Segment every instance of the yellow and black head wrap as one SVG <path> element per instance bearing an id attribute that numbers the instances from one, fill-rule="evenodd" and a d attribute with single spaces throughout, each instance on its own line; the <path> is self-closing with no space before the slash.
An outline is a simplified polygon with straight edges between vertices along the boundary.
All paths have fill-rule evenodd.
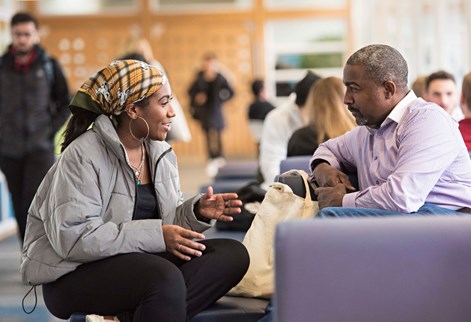
<path id="1" fill-rule="evenodd" d="M 135 60 L 117 60 L 101 70 L 82 85 L 70 103 L 70 107 L 73 113 L 76 108 L 84 109 L 98 114 L 115 115 L 120 115 L 124 110 L 127 105 L 138 102 L 152 95 L 158 90 L 168 81 L 164 73 L 157 68 L 141 61 Z"/>

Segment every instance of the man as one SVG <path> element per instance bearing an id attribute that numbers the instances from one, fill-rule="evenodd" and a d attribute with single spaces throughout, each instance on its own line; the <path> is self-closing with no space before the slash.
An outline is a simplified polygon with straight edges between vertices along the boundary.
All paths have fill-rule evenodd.
<path id="1" fill-rule="evenodd" d="M 206 141 L 208 152 L 209 163 L 206 169 L 208 176 L 213 177 L 217 174 L 219 167 L 225 164 L 223 152 L 221 133 L 225 126 L 224 118 L 222 109 L 224 103 L 233 97 L 234 93 L 233 88 L 228 80 L 228 72 L 226 71 L 223 76 L 222 66 L 218 62 L 215 53 L 208 53 L 203 56 L 203 65 L 202 70 L 198 72 L 195 79 L 191 85 L 188 92 L 190 97 L 192 113 L 193 117 L 199 121 L 206 136 Z"/>
<path id="2" fill-rule="evenodd" d="M 263 79 L 257 79 L 252 82 L 251 88 L 254 96 L 254 101 L 250 105 L 248 109 L 248 115 L 249 126 L 252 134 L 258 146 L 260 142 L 263 123 L 268 113 L 272 111 L 275 107 L 268 101 L 267 96 L 266 90 Z"/>
<path id="3" fill-rule="evenodd" d="M 57 62 L 47 54 L 39 44 L 38 21 L 28 13 L 16 13 L 11 20 L 11 31 L 12 43 L 1 58 L 0 70 L 0 167 L 6 177 L 12 198 L 15 215 L 18 225 L 20 238 L 23 242 L 28 208 L 37 189 L 44 176 L 54 161 L 54 135 L 66 120 L 69 114 L 68 106 L 70 98 L 66 80 Z"/>
<path id="4" fill-rule="evenodd" d="M 266 190 L 270 184 L 274 182 L 276 175 L 280 174 L 280 164 L 282 160 L 286 159 L 287 155 L 287 148 L 289 140 L 294 131 L 306 124 L 305 117 L 301 114 L 307 99 L 310 89 L 320 77 L 312 72 L 310 70 L 301 81 L 297 83 L 295 88 L 296 98 L 294 102 L 291 101 L 286 105 L 276 108 L 267 115 L 264 122 L 260 144 L 260 150 L 259 165 L 264 181 L 261 187 Z"/>
<path id="5" fill-rule="evenodd" d="M 407 86 L 408 69 L 406 61 L 398 51 L 386 45 L 369 45 L 355 52 L 348 60 L 344 69 L 343 78 L 346 89 L 344 100 L 359 126 L 344 135 L 321 144 L 311 159 L 311 167 L 313 171 L 313 179 L 320 186 L 317 190 L 321 217 L 376 216 L 407 214 L 458 214 L 470 212 L 471 204 L 471 161 L 456 123 L 442 108 L 418 98 Z M 347 172 L 357 172 L 360 190 L 356 191 L 348 179 Z"/>
<path id="6" fill-rule="evenodd" d="M 453 117 L 457 121 L 461 120 L 463 116 L 459 108 L 457 107 L 458 103 L 458 93 L 455 79 L 453 75 L 445 71 L 436 71 L 425 78 L 425 87 L 424 100 L 435 103 L 440 106 Z"/>

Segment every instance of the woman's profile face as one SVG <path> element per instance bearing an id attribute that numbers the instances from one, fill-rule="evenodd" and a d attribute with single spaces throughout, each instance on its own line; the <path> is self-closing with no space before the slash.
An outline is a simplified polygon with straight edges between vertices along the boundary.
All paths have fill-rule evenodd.
<path id="1" fill-rule="evenodd" d="M 139 115 L 146 120 L 149 126 L 149 139 L 162 141 L 165 140 L 171 128 L 172 118 L 175 117 L 175 112 L 170 101 L 173 99 L 171 89 L 168 82 L 159 89 L 159 90 L 149 97 L 147 106 L 143 107 L 138 107 L 138 111 Z"/>

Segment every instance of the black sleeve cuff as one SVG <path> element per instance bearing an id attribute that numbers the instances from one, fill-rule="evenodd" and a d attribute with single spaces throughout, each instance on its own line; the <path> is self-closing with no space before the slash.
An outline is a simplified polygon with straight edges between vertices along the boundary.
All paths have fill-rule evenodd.
<path id="1" fill-rule="evenodd" d="M 314 160 L 313 160 L 310 166 L 311 166 L 311 171 L 313 172 L 316 166 L 322 163 L 326 163 L 330 165 L 331 164 L 327 161 L 323 159 L 316 159 Z"/>
<path id="2" fill-rule="evenodd" d="M 197 219 L 199 221 L 206 223 L 210 223 L 211 221 L 211 219 L 205 217 L 199 214 L 199 211 L 197 211 L 198 207 L 197 208 L 199 201 L 195 204 L 194 208 L 194 212 Z"/>

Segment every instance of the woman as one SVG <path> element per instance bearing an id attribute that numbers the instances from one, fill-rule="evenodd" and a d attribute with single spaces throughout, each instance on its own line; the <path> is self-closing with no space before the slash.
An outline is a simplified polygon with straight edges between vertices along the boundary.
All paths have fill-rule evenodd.
<path id="1" fill-rule="evenodd" d="M 355 127 L 356 125 L 355 121 L 343 102 L 345 87 L 340 78 L 334 77 L 329 77 L 318 80 L 310 90 L 305 107 L 308 111 L 309 124 L 306 126 L 295 131 L 288 142 L 288 156 L 303 155 L 312 155 L 317 148 L 319 144 L 327 140 L 341 135 Z"/>
<path id="2" fill-rule="evenodd" d="M 235 193 L 213 194 L 211 187 L 204 193 L 182 203 L 176 159 L 170 146 L 164 142 L 175 114 L 171 104 L 172 94 L 167 78 L 157 68 L 136 60 L 115 61 L 100 71 L 81 86 L 70 105 L 73 115 L 66 129 L 62 155 L 46 176 L 38 190 L 29 212 L 26 237 L 21 266 L 24 281 L 32 285 L 42 284 L 45 304 L 53 315 L 66 320 L 74 312 L 94 313 L 112 319 L 116 316 L 121 321 L 186 321 L 221 297 L 242 278 L 247 269 L 249 260 L 245 248 L 238 241 L 221 239 L 205 240 L 201 232 L 210 227 L 210 220 L 232 221 L 231 215 L 239 213 L 241 203 Z M 103 321 L 103 317 L 96 319 L 89 316 L 88 321 Z"/>

